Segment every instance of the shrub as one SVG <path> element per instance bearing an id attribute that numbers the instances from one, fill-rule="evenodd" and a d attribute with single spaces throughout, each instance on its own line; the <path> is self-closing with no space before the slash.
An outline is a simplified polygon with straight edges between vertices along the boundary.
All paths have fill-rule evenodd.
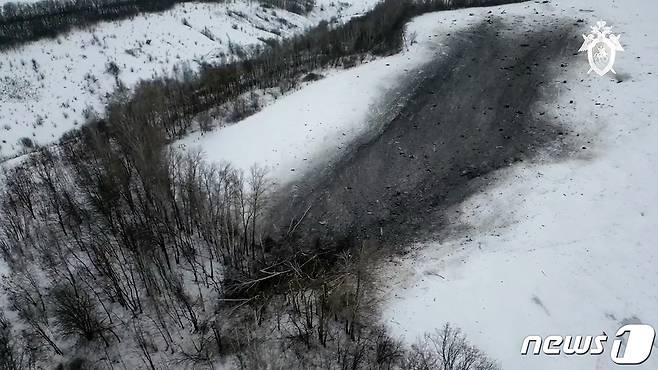
<path id="1" fill-rule="evenodd" d="M 56 287 L 51 291 L 53 312 L 56 325 L 64 335 L 75 336 L 89 342 L 99 339 L 105 340 L 104 333 L 109 329 L 97 309 L 96 304 L 86 292 L 78 287 L 67 286 Z"/>
<path id="2" fill-rule="evenodd" d="M 106 72 L 116 78 L 119 75 L 120 71 L 120 67 L 113 61 L 109 61 L 106 65 Z"/>
<path id="3" fill-rule="evenodd" d="M 32 140 L 30 138 L 26 137 L 23 137 L 19 139 L 19 144 L 23 146 L 23 147 L 27 149 L 31 149 L 34 148 L 34 144 Z"/>

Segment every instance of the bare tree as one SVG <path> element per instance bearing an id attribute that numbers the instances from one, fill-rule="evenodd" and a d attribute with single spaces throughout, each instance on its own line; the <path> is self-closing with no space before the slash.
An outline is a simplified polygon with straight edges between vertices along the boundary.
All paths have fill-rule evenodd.
<path id="1" fill-rule="evenodd" d="M 488 358 L 482 351 L 468 343 L 465 336 L 461 332 L 461 330 L 453 327 L 447 322 L 443 328 L 432 334 L 427 334 L 415 344 L 412 347 L 411 352 L 407 358 L 405 367 L 414 370 L 428 370 L 432 369 L 447 370 L 495 370 L 499 368 L 497 364 Z"/>

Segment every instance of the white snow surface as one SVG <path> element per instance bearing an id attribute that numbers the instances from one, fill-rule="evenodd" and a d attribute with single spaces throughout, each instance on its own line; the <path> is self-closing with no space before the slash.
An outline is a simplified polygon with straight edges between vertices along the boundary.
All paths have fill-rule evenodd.
<path id="1" fill-rule="evenodd" d="M 18 0 L 20 1 L 12 0 L 0 0 L 0 6 L 3 6 L 8 3 L 21 4 L 25 4 L 36 3 L 42 0 Z"/>
<path id="2" fill-rule="evenodd" d="M 321 0 L 309 14 L 302 16 L 279 9 L 264 9 L 257 2 L 233 1 L 222 3 L 183 3 L 163 12 L 142 14 L 130 19 L 99 23 L 83 29 L 76 29 L 52 39 L 46 38 L 0 52 L 0 157 L 9 157 L 22 152 L 21 138 L 27 137 L 39 144 L 47 144 L 58 139 L 63 133 L 84 123 L 85 117 L 84 111 L 88 106 L 101 114 L 108 97 L 117 87 L 114 76 L 107 72 L 108 62 L 114 62 L 120 69 L 118 79 L 130 89 L 139 81 L 159 75 L 172 75 L 175 67 L 187 64 L 194 72 L 202 62 L 216 63 L 236 57 L 229 52 L 229 44 L 244 46 L 263 45 L 262 39 L 288 37 L 300 33 L 323 20 L 345 21 L 372 8 L 379 0 L 337 2 Z"/>
<path id="3" fill-rule="evenodd" d="M 542 160 L 532 164 L 524 164 L 499 172 L 498 181 L 454 210 L 454 224 L 468 227 L 469 231 L 440 241 L 429 241 L 413 247 L 410 256 L 391 263 L 384 277 L 390 292 L 384 312 L 384 319 L 394 333 L 411 343 L 423 333 L 450 322 L 462 328 L 471 341 L 499 361 L 503 369 L 524 370 L 560 369 L 564 370 L 617 369 L 609 355 L 615 333 L 625 323 L 643 323 L 658 328 L 658 248 L 656 234 L 658 227 L 658 113 L 658 42 L 654 17 L 658 10 L 658 3 L 651 0 L 588 0 L 576 1 L 561 0 L 526 8 L 515 6 L 506 8 L 509 16 L 524 15 L 525 21 L 541 20 L 545 15 L 552 14 L 583 19 L 582 33 L 589 33 L 588 26 L 605 19 L 621 37 L 625 51 L 617 55 L 616 71 L 621 83 L 613 76 L 587 75 L 588 63 L 584 53 L 568 69 L 563 86 L 551 112 L 560 122 L 587 139 L 577 153 L 562 161 Z M 600 356 L 521 356 L 519 351 L 526 335 L 599 335 L 607 332 L 606 352 Z M 447 14 L 437 14 L 438 18 L 469 15 L 484 16 L 485 10 L 468 10 Z M 658 352 L 654 347 L 653 356 L 636 369 L 658 369 Z"/>

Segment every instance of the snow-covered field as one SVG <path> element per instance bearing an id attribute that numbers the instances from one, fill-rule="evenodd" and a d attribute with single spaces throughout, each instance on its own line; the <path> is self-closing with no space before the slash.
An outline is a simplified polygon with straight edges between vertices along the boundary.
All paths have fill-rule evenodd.
<path id="1" fill-rule="evenodd" d="M 268 167 L 271 178 L 280 183 L 293 181 L 310 170 L 320 169 L 349 150 L 349 144 L 367 131 L 373 129 L 403 103 L 405 98 L 397 89 L 406 82 L 423 76 L 418 68 L 445 52 L 442 48 L 446 34 L 452 29 L 474 24 L 476 20 L 456 18 L 440 24 L 433 14 L 417 18 L 407 26 L 407 34 L 416 36 L 407 40 L 407 45 L 404 52 L 394 56 L 378 59 L 351 69 L 329 71 L 324 79 L 310 84 L 279 99 L 259 112 L 234 125 L 224 127 L 209 133 L 195 133 L 175 144 L 186 149 L 202 151 L 206 159 L 215 162 L 228 162 L 236 167 L 246 171 L 255 164 Z"/>
<path id="2" fill-rule="evenodd" d="M 321 0 L 310 14 L 302 16 L 279 9 L 264 9 L 257 2 L 187 3 L 176 5 L 173 9 L 159 13 L 142 14 L 132 19 L 99 23 L 87 29 L 79 29 L 60 35 L 55 39 L 44 39 L 26 44 L 17 48 L 0 52 L 0 158 L 19 153 L 23 148 L 19 141 L 24 136 L 41 145 L 57 140 L 63 133 L 84 123 L 85 117 L 93 111 L 102 112 L 107 96 L 115 90 L 118 79 L 129 88 L 142 79 L 149 79 L 156 75 L 172 74 L 174 67 L 186 64 L 195 71 L 202 62 L 219 62 L 235 57 L 232 48 L 262 44 L 264 39 L 286 37 L 299 33 L 323 20 L 337 19 L 344 21 L 371 8 L 377 0 L 342 2 Z M 119 67 L 117 79 L 107 68 L 111 62 Z"/>
<path id="3" fill-rule="evenodd" d="M 581 53 L 579 62 L 570 66 L 553 111 L 560 121 L 581 136 L 591 138 L 579 154 L 557 163 L 550 160 L 516 166 L 499 174 L 499 181 L 455 210 L 454 223 L 470 227 L 468 234 L 415 246 L 412 256 L 393 263 L 386 275 L 392 279 L 385 319 L 394 332 L 411 342 L 419 335 L 448 321 L 460 326 L 474 343 L 499 360 L 505 369 L 612 369 L 617 367 L 610 359 L 609 353 L 616 330 L 624 324 L 640 322 L 658 327 L 658 247 L 655 242 L 658 225 L 658 101 L 658 47 L 653 16 L 658 10 L 658 3 L 650 0 L 614 1 L 565 1 L 551 1 L 551 13 L 583 19 L 582 33 L 589 33 L 587 26 L 605 19 L 621 37 L 625 51 L 618 55 L 615 69 L 619 77 L 588 75 L 587 55 Z M 599 335 L 603 332 L 609 336 L 605 354 L 600 356 L 519 356 L 523 338 L 528 335 Z M 535 14 L 532 8 L 507 7 L 508 15 L 525 14 L 529 21 L 541 20 L 548 13 Z M 469 15 L 484 16 L 485 10 L 437 14 L 438 18 Z M 637 368 L 658 369 L 658 355 L 653 357 Z"/>
<path id="4" fill-rule="evenodd" d="M 452 211 L 454 224 L 468 227 L 467 235 L 460 233 L 446 239 L 410 246 L 412 253 L 386 266 L 387 293 L 384 322 L 410 345 L 422 333 L 450 322 L 462 328 L 474 343 L 501 362 L 504 369 L 615 369 L 607 353 L 601 356 L 520 356 L 521 342 L 526 335 L 609 335 L 608 350 L 616 330 L 625 323 L 644 322 L 658 328 L 658 250 L 655 243 L 658 226 L 658 118 L 658 46 L 654 20 L 658 4 L 651 0 L 557 0 L 429 14 L 413 20 L 407 31 L 419 40 L 403 53 L 347 70 L 330 71 L 324 79 L 283 97 L 256 114 L 236 124 L 204 135 L 195 134 L 176 144 L 190 148 L 200 147 L 211 161 L 228 161 L 245 170 L 257 162 L 270 167 L 272 176 L 281 183 L 293 180 L 308 170 L 321 167 L 347 150 L 349 144 L 395 107 L 400 97 L 393 94 L 402 82 L 418 76 L 417 69 L 439 54 L 446 34 L 479 22 L 492 12 L 510 22 L 541 25 L 554 18 L 582 19 L 578 27 L 585 34 L 597 20 L 606 20 L 620 36 L 625 50 L 617 56 L 617 77 L 589 75 L 586 54 L 582 54 L 555 83 L 560 93 L 543 108 L 586 142 L 572 156 L 558 160 L 547 157 L 534 163 L 521 163 L 496 174 L 497 181 Z M 284 29 L 284 37 L 337 13 L 327 3 L 324 12 L 317 10 L 308 19 L 277 10 L 277 17 L 243 4 L 183 4 L 168 12 L 94 26 L 95 32 L 75 31 L 59 37 L 59 43 L 45 39 L 5 53 L 0 64 L 0 122 L 10 128 L 1 130 L 3 156 L 18 151 L 17 140 L 24 136 L 48 143 L 82 120 L 82 111 L 89 105 L 100 110 L 105 94 L 113 90 L 114 78 L 104 71 L 111 57 L 121 68 L 119 78 L 128 85 L 157 73 L 169 72 L 176 63 L 216 57 L 218 52 L 228 50 L 228 40 L 242 44 L 258 43 L 258 37 L 273 36 L 253 26 L 278 27 L 278 16 L 295 26 Z M 373 4 L 368 0 L 344 10 L 349 15 Z M 657 353 L 638 369 L 658 369 Z M 201 34 L 205 26 L 213 32 L 216 42 Z M 228 10 L 243 11 L 248 19 L 228 14 Z M 192 27 L 181 24 L 184 17 Z M 31 59 L 39 66 L 35 72 Z"/>
<path id="5" fill-rule="evenodd" d="M 320 168 L 372 125 L 383 111 L 370 111 L 384 102 L 395 102 L 392 89 L 439 52 L 445 34 L 481 21 L 490 13 L 503 16 L 508 22 L 541 27 L 560 17 L 574 22 L 584 34 L 597 20 L 606 20 L 620 36 L 625 51 L 618 55 L 615 76 L 587 75 L 589 67 L 584 52 L 569 66 L 554 66 L 565 71 L 554 85 L 559 94 L 542 108 L 573 132 L 580 147 L 570 156 L 559 161 L 548 156 L 533 163 L 519 164 L 496 174 L 498 181 L 454 210 L 454 225 L 469 226 L 468 235 L 458 234 L 447 239 L 410 246 L 414 253 L 387 266 L 388 294 L 383 317 L 393 332 L 412 344 L 419 335 L 450 321 L 463 329 L 472 341 L 502 363 L 503 369 L 614 369 L 608 353 L 615 331 L 624 324 L 642 322 L 658 327 L 658 251 L 654 243 L 658 220 L 658 101 L 654 95 L 658 82 L 658 51 L 652 14 L 658 13 L 658 4 L 649 0 L 633 0 L 624 2 L 588 0 L 576 1 L 562 0 L 430 14 L 412 21 L 408 33 L 416 32 L 419 42 L 401 55 L 389 57 L 346 71 L 333 71 L 325 78 L 283 98 L 261 112 L 237 124 L 202 136 L 197 135 L 180 142 L 189 148 L 199 145 L 211 161 L 227 160 L 244 169 L 255 163 L 269 165 L 276 180 L 286 182 L 311 168 Z M 606 354 L 599 356 L 520 356 L 521 343 L 526 335 L 600 335 L 603 331 L 609 335 Z M 638 368 L 657 369 L 657 355 Z"/>

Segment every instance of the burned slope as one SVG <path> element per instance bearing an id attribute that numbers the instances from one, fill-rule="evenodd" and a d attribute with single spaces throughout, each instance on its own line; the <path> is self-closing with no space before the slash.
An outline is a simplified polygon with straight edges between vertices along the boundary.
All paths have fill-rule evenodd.
<path id="1" fill-rule="evenodd" d="M 481 185 L 487 174 L 516 162 L 532 158 L 541 148 L 558 143 L 562 129 L 556 124 L 548 121 L 542 113 L 532 111 L 533 104 L 550 94 L 555 67 L 569 59 L 577 48 L 578 39 L 569 25 L 560 25 L 555 29 L 515 31 L 515 36 L 503 36 L 498 30 L 506 25 L 490 18 L 476 27 L 453 36 L 448 55 L 425 68 L 426 79 L 414 88 L 413 96 L 401 112 L 380 132 L 365 139 L 347 156 L 319 175 L 312 175 L 296 184 L 279 195 L 279 204 L 273 211 L 280 232 L 288 237 L 295 237 L 301 244 L 330 243 L 347 239 L 353 240 L 378 239 L 384 244 L 392 245 L 428 236 L 445 226 L 444 210 L 464 199 Z"/>

